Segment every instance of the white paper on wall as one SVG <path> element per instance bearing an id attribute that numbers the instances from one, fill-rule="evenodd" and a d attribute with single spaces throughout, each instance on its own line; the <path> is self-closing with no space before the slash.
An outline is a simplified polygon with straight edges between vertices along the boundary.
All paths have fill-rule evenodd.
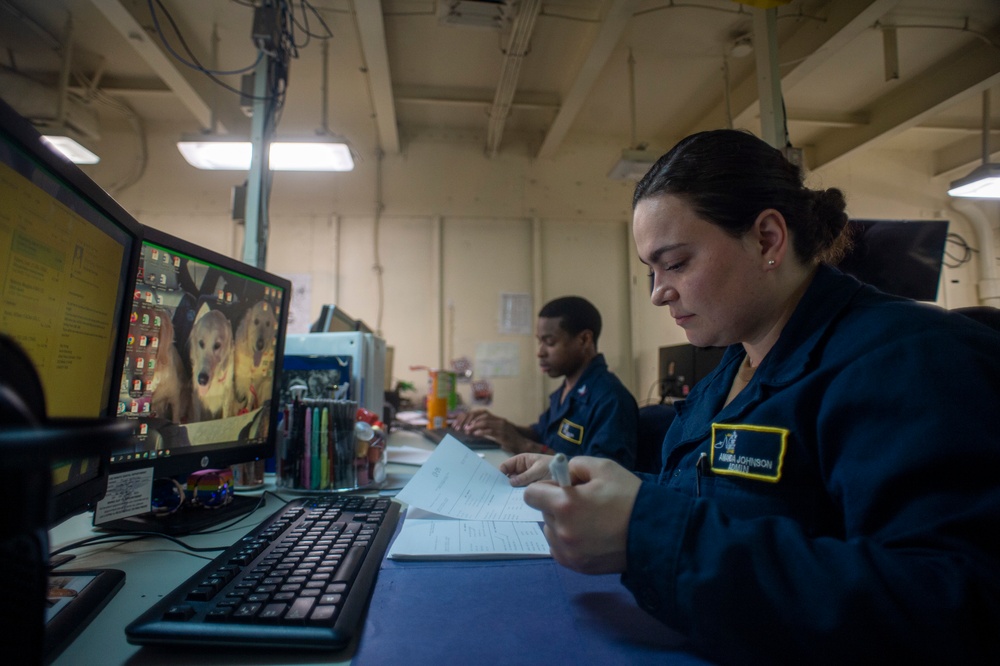
<path id="1" fill-rule="evenodd" d="M 520 335 L 533 333 L 534 315 L 533 317 L 531 298 L 529 294 L 511 293 L 500 293 L 500 311 L 498 329 L 499 334 L 507 334 Z"/>
<path id="2" fill-rule="evenodd" d="M 313 322 L 310 320 L 311 300 L 311 274 L 283 274 L 281 275 L 292 282 L 292 292 L 288 317 L 287 334 L 307 334 Z"/>
<path id="3" fill-rule="evenodd" d="M 477 377 L 482 378 L 508 376 L 518 376 L 520 367 L 520 344 L 516 342 L 489 342 L 477 344 L 476 352 L 475 373 Z"/>

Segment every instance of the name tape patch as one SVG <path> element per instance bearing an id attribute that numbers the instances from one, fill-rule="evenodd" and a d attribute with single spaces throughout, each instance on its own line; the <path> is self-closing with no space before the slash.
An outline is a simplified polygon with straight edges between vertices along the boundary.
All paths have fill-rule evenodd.
<path id="1" fill-rule="evenodd" d="M 787 429 L 763 426 L 735 424 L 712 424 L 711 470 L 716 474 L 737 476 L 771 482 L 778 482 L 781 477 L 781 469 L 789 433 Z"/>
<path id="2" fill-rule="evenodd" d="M 576 445 L 580 445 L 582 442 L 584 429 L 583 426 L 575 424 L 567 419 L 563 419 L 560 424 L 558 434 L 560 437 Z"/>

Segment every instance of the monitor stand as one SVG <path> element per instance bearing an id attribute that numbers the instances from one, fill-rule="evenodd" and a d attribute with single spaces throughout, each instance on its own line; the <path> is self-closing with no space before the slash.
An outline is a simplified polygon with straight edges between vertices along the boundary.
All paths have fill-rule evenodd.
<path id="1" fill-rule="evenodd" d="M 44 644 L 45 663 L 51 663 L 81 632 L 106 605 L 124 584 L 125 572 L 115 569 L 77 570 L 53 571 L 49 573 Z"/>
<path id="2" fill-rule="evenodd" d="M 94 525 L 100 531 L 119 532 L 152 532 L 174 536 L 181 536 L 205 531 L 216 526 L 252 512 L 262 503 L 261 496 L 233 494 L 231 502 L 223 506 L 214 508 L 197 507 L 185 504 L 172 514 L 162 514 L 146 513 Z"/>

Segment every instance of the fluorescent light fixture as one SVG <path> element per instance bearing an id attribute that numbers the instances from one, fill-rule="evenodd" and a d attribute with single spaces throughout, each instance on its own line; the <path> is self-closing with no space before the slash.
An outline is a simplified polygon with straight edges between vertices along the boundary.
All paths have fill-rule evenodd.
<path id="1" fill-rule="evenodd" d="M 310 139 L 298 141 L 275 141 L 270 144 L 269 155 L 269 168 L 274 171 L 353 171 L 354 164 L 350 149 L 345 142 L 327 139 Z M 179 141 L 177 147 L 188 163 L 200 169 L 219 170 L 249 170 L 252 156 L 252 142 L 206 137 Z"/>
<path id="2" fill-rule="evenodd" d="M 252 156 L 252 143 L 248 141 L 222 140 L 205 138 L 203 139 L 177 142 L 177 147 L 187 162 L 196 168 L 210 170 L 249 170 Z"/>
<path id="3" fill-rule="evenodd" d="M 656 153 L 646 150 L 624 149 L 622 153 L 621 159 L 614 165 L 607 175 L 608 179 L 632 181 L 638 182 L 649 170 L 660 156 Z"/>
<path id="4" fill-rule="evenodd" d="M 984 163 L 976 168 L 967 176 L 953 182 L 948 192 L 950 196 L 957 197 L 980 198 L 1000 198 L 1000 164 L 990 163 Z"/>
<path id="5" fill-rule="evenodd" d="M 269 160 L 271 170 L 300 171 L 348 171 L 353 170 L 354 164 L 350 149 L 345 143 L 337 142 L 303 141 L 305 142 L 275 142 L 270 145 Z"/>
<path id="6" fill-rule="evenodd" d="M 66 136 L 54 135 L 43 135 L 42 140 L 75 164 L 95 164 L 99 162 L 100 158 L 95 154 L 74 140 Z"/>

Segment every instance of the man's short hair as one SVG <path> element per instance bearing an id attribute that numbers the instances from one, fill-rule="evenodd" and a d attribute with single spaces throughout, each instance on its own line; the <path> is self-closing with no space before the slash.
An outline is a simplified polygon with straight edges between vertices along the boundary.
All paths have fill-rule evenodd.
<path id="1" fill-rule="evenodd" d="M 567 296 L 552 300 L 544 305 L 538 313 L 538 317 L 558 319 L 563 330 L 574 336 L 585 330 L 590 330 L 593 335 L 595 346 L 601 332 L 602 324 L 601 315 L 595 306 L 586 299 L 576 296 Z"/>

